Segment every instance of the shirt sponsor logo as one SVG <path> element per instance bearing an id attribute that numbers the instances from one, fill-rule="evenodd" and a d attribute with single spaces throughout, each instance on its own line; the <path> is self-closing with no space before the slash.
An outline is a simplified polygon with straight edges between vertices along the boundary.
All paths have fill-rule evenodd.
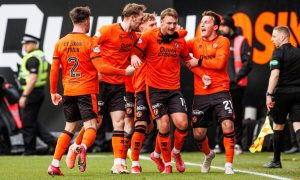
<path id="1" fill-rule="evenodd" d="M 192 115 L 196 116 L 203 115 L 205 113 L 203 111 L 197 110 L 193 110 L 192 113 Z"/>
<path id="2" fill-rule="evenodd" d="M 160 107 L 161 106 L 163 105 L 161 103 L 157 103 L 153 105 L 152 104 L 152 109 L 155 109 Z"/>
<path id="3" fill-rule="evenodd" d="M 173 58 L 177 57 L 177 50 L 175 49 L 163 47 L 160 47 L 160 53 L 159 51 L 158 56 L 171 57 L 175 57 Z"/>
<path id="4" fill-rule="evenodd" d="M 134 104 L 132 102 L 128 102 L 125 104 L 125 108 L 130 108 L 134 107 Z"/>
<path id="5" fill-rule="evenodd" d="M 147 109 L 146 106 L 142 105 L 140 105 L 136 107 L 137 111 L 142 111 Z"/>
<path id="6" fill-rule="evenodd" d="M 104 106 L 104 102 L 102 101 L 98 101 L 98 106 Z"/>
<path id="7" fill-rule="evenodd" d="M 131 43 L 127 43 L 129 44 L 122 43 L 120 47 L 119 52 L 127 52 L 131 51 L 132 48 L 132 44 Z"/>

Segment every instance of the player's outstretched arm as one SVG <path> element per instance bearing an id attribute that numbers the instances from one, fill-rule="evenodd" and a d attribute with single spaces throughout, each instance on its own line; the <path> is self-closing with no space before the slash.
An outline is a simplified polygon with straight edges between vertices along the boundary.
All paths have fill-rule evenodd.
<path id="1" fill-rule="evenodd" d="M 128 67 L 125 69 L 120 69 L 112 66 L 108 64 L 103 63 L 103 60 L 100 58 L 96 58 L 98 59 L 93 59 L 92 62 L 94 66 L 97 70 L 99 72 L 102 74 L 108 75 L 112 75 L 131 76 L 134 72 L 135 68 L 133 67 Z"/>

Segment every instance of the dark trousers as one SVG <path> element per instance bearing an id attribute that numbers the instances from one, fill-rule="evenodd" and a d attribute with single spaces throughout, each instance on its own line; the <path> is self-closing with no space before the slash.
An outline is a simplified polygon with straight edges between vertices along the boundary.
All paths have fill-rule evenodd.
<path id="1" fill-rule="evenodd" d="M 245 88 L 241 87 L 240 88 L 232 90 L 230 90 L 232 101 L 233 106 L 235 115 L 234 124 L 235 131 L 236 137 L 236 144 L 241 145 L 242 145 L 242 134 L 243 130 L 242 127 L 242 123 L 244 111 L 243 99 L 244 97 Z M 219 124 L 216 128 L 216 140 L 215 138 L 216 144 L 222 145 L 223 143 L 223 139 L 221 126 Z"/>
<path id="2" fill-rule="evenodd" d="M 22 132 L 23 136 L 25 152 L 27 154 L 34 154 L 36 150 L 36 137 L 40 137 L 42 141 L 49 145 L 55 144 L 55 137 L 51 135 L 47 129 L 39 122 L 38 121 L 38 115 L 44 99 L 44 89 L 42 88 L 35 88 L 27 98 L 26 101 L 26 105 L 24 109 L 20 109 L 22 110 L 21 116 L 23 124 Z"/>
<path id="3" fill-rule="evenodd" d="M 234 90 L 230 90 L 230 91 L 232 98 L 233 108 L 234 106 L 235 117 L 234 124 L 235 128 L 236 140 L 236 144 L 241 145 L 242 139 L 242 131 L 243 133 L 242 124 L 244 111 L 244 107 L 243 103 L 245 88 L 241 88 L 243 87 Z"/>

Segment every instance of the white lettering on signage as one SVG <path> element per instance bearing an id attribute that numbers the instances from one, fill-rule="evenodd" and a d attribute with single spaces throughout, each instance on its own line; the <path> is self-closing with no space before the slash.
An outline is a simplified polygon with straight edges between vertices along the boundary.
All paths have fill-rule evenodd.
<path id="1" fill-rule="evenodd" d="M 37 37 L 40 37 L 42 28 L 43 17 L 44 15 L 42 11 L 34 4 L 4 4 L 0 6 L 0 61 L 1 59 L 0 67 L 11 67 L 15 72 L 17 69 L 17 63 L 20 63 L 21 59 L 20 55 L 17 53 L 5 53 L 3 52 L 5 36 L 6 36 L 7 25 L 8 19 L 27 19 L 26 24 L 25 33 L 33 35 Z"/>
<path id="2" fill-rule="evenodd" d="M 26 25 L 24 33 L 30 34 L 39 38 L 43 39 L 43 44 L 40 45 L 40 47 L 45 53 L 46 60 L 51 63 L 55 44 L 63 35 L 61 34 L 62 30 L 63 16 L 51 16 L 47 17 L 45 25 L 45 34 L 41 35 L 44 16 L 44 13 L 40 10 L 38 6 L 34 4 L 4 4 L 0 6 L 0 67 L 10 67 L 13 71 L 17 71 L 17 63 L 20 63 L 22 58 L 17 52 L 3 52 L 6 34 L 7 28 L 7 24 L 8 20 L 13 19 L 22 19 L 26 20 Z M 100 35 L 98 31 L 103 25 L 108 25 L 114 22 L 114 16 L 99 16 L 95 18 L 90 17 L 90 29 L 92 29 L 94 19 L 97 19 L 95 30 L 95 35 Z M 196 24 L 196 15 L 190 15 L 186 17 L 186 30 L 189 32 L 185 39 L 189 39 L 194 37 Z M 158 15 L 156 18 L 158 27 L 160 25 L 160 18 Z M 121 22 L 121 18 L 119 15 L 115 20 L 117 23 Z M 91 35 L 91 31 L 87 35 Z"/>

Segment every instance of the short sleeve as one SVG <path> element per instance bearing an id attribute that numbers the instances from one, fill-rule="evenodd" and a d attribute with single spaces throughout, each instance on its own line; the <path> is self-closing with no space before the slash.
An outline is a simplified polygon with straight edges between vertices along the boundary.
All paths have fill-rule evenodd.
<path id="1" fill-rule="evenodd" d="M 36 57 L 32 57 L 28 59 L 26 64 L 26 68 L 30 73 L 34 73 L 36 74 L 38 73 L 39 61 Z"/>
<path id="2" fill-rule="evenodd" d="M 277 50 L 276 48 L 273 52 L 272 57 L 269 64 L 270 68 L 270 70 L 276 69 L 280 69 L 280 65 L 283 55 L 283 49 L 279 48 Z"/>

